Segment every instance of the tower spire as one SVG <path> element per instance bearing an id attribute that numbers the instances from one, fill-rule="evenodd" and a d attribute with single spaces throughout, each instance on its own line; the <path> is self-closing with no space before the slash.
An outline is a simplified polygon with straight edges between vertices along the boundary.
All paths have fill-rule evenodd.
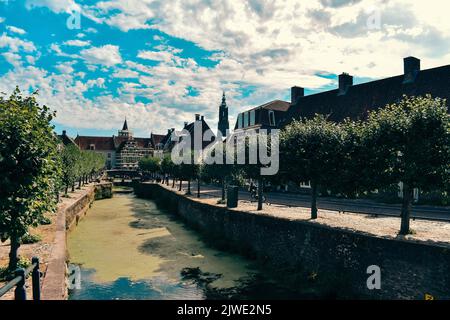
<path id="1" fill-rule="evenodd" d="M 128 130 L 128 127 L 126 117 L 125 119 L 122 130 L 124 131 Z"/>
<path id="2" fill-rule="evenodd" d="M 222 103 L 219 107 L 219 117 L 218 128 L 218 132 L 222 137 L 226 137 L 227 131 L 229 129 L 228 114 L 228 108 L 226 102 L 225 91 L 223 91 L 222 99 Z"/>

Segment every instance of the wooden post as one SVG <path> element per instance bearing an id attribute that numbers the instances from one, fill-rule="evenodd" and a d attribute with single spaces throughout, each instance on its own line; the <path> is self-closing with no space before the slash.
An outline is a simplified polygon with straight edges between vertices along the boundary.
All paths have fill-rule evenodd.
<path id="1" fill-rule="evenodd" d="M 21 268 L 20 268 L 15 271 L 15 277 L 21 277 L 21 278 L 17 285 L 14 293 L 15 295 L 15 300 L 26 300 L 25 276 L 25 269 Z"/>
<path id="2" fill-rule="evenodd" d="M 36 264 L 32 272 L 32 284 L 33 296 L 33 300 L 41 300 L 40 295 L 41 297 L 40 282 L 40 272 L 39 267 L 40 269 L 39 262 L 39 258 L 37 257 L 33 257 L 32 260 L 32 264 Z"/>

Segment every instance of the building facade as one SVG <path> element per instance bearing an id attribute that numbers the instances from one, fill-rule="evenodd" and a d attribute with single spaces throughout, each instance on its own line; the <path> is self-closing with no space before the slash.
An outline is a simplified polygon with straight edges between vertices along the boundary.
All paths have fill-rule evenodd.
<path id="1" fill-rule="evenodd" d="M 82 136 L 78 135 L 74 140 L 81 150 L 89 150 L 104 154 L 106 161 L 106 165 L 107 169 L 132 170 L 137 169 L 139 160 L 147 156 L 154 156 L 155 143 L 164 136 L 151 134 L 150 138 L 134 137 L 132 132 L 128 127 L 127 121 L 125 119 L 122 129 L 118 131 L 118 135 L 109 137 L 89 136 Z"/>

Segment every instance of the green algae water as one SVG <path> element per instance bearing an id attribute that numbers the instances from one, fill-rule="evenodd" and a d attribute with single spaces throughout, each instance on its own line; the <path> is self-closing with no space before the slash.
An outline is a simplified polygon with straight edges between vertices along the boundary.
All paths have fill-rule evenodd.
<path id="1" fill-rule="evenodd" d="M 80 288 L 71 290 L 69 299 L 92 299 L 96 300 L 129 299 L 228 299 L 292 298 L 299 296 L 298 289 L 282 287 L 275 281 L 254 261 L 246 259 L 242 256 L 219 250 L 211 246 L 201 237 L 173 215 L 157 207 L 153 201 L 137 198 L 132 194 L 115 194 L 112 199 L 96 201 L 86 215 L 68 236 L 68 245 L 70 264 L 80 265 L 81 279 Z"/>

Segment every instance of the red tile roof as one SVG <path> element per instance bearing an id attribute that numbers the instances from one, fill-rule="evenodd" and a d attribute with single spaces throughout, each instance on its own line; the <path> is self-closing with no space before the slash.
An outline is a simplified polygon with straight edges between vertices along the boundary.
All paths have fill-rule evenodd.
<path id="1" fill-rule="evenodd" d="M 75 139 L 75 143 L 78 145 L 81 150 L 89 150 L 91 145 L 95 145 L 95 150 L 115 150 L 113 138 L 111 137 L 106 137 L 84 136 L 77 136 Z"/>

